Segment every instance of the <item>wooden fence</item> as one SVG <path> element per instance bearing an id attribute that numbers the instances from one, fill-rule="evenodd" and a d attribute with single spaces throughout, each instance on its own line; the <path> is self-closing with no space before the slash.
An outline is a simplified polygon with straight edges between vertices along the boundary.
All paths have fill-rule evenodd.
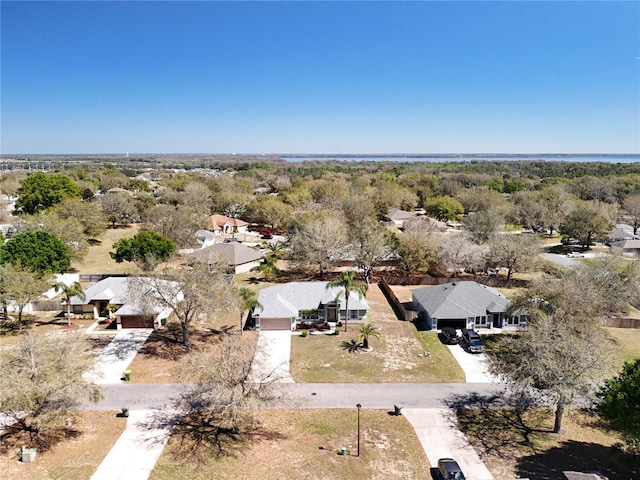
<path id="1" fill-rule="evenodd" d="M 406 309 L 404 304 L 400 302 L 383 277 L 378 284 L 381 290 L 387 299 L 393 310 L 399 320 L 407 321 L 411 321 L 414 319 L 417 312 L 410 310 Z"/>
<path id="2" fill-rule="evenodd" d="M 388 285 L 439 285 L 453 282 L 472 281 L 491 287 L 527 287 L 530 281 L 518 279 L 511 279 L 508 281 L 502 277 L 493 277 L 480 275 L 459 277 L 434 277 L 426 275 L 422 276 L 402 276 L 389 275 L 380 277 L 380 283 L 384 282 Z"/>
<path id="3" fill-rule="evenodd" d="M 612 318 L 605 319 L 602 323 L 604 327 L 621 328 L 640 329 L 640 319 L 636 318 L 626 318 L 614 317 Z"/>
<path id="4" fill-rule="evenodd" d="M 65 308 L 61 301 L 31 301 L 31 307 L 32 311 L 60 311 Z"/>

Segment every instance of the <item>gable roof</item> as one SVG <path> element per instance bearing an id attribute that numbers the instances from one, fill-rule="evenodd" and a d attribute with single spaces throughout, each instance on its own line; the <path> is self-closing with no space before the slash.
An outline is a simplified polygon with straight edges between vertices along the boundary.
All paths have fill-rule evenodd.
<path id="1" fill-rule="evenodd" d="M 146 280 L 152 281 L 146 277 L 108 277 L 84 289 L 85 299 L 75 296 L 70 298 L 70 305 L 88 304 L 97 301 L 106 301 L 111 304 L 123 306 L 114 313 L 119 314 L 158 314 L 167 307 L 160 302 L 147 301 L 138 303 L 138 299 L 143 296 L 153 298 L 159 290 L 170 292 L 177 292 L 180 285 L 176 282 L 161 280 L 153 280 L 153 284 L 143 285 Z M 176 298 L 179 295 L 171 295 Z M 134 286 L 138 284 L 143 287 Z M 155 290 L 156 286 L 161 288 Z"/>
<path id="2" fill-rule="evenodd" d="M 227 217 L 219 214 L 215 214 L 208 217 L 208 224 L 213 230 L 217 230 L 218 228 L 222 228 L 227 224 L 232 226 L 236 228 L 243 227 L 249 225 L 249 223 L 240 219 Z"/>
<path id="3" fill-rule="evenodd" d="M 329 282 L 292 282 L 270 287 L 261 290 L 258 297 L 258 301 L 262 306 L 255 309 L 254 314 L 269 318 L 295 317 L 300 310 L 308 310 L 317 309 L 320 305 L 334 302 L 339 294 L 345 291 L 339 287 L 327 287 Z M 357 293 L 352 291 L 349 297 L 349 310 L 368 310 L 368 304 L 365 299 L 360 297 Z M 343 293 L 339 298 L 341 310 L 345 308 L 345 299 Z"/>
<path id="4" fill-rule="evenodd" d="M 231 242 L 229 243 L 223 243 L 215 244 L 193 252 L 189 255 L 200 261 L 206 262 L 220 258 L 226 260 L 229 265 L 235 266 L 257 261 L 263 257 L 263 253 L 238 242 Z"/>
<path id="5" fill-rule="evenodd" d="M 456 319 L 486 315 L 488 313 L 500 313 L 505 311 L 509 301 L 495 289 L 470 281 L 461 281 L 411 290 L 414 298 L 429 314 L 433 319 Z"/>
<path id="6" fill-rule="evenodd" d="M 618 247 L 624 249 L 640 249 L 640 240 L 634 239 L 628 239 L 630 240 L 625 240 L 611 243 L 610 245 L 614 247 Z"/>
<path id="7" fill-rule="evenodd" d="M 401 221 L 409 219 L 414 217 L 417 215 L 415 212 L 411 212 L 393 207 L 388 209 L 387 218 L 393 221 Z"/>

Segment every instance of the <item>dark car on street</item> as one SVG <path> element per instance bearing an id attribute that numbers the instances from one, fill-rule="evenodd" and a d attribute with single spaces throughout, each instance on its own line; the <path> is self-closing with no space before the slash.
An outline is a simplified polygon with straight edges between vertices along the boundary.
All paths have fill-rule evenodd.
<path id="1" fill-rule="evenodd" d="M 438 460 L 438 472 L 442 480 L 466 480 L 464 475 L 461 469 L 458 464 L 454 459 L 448 458 L 442 458 Z"/>
<path id="2" fill-rule="evenodd" d="M 450 327 L 444 327 L 441 329 L 441 333 L 445 343 L 451 345 L 460 343 L 459 342 L 460 338 L 457 334 L 456 330 L 454 328 Z"/>
<path id="3" fill-rule="evenodd" d="M 470 353 L 480 353 L 484 352 L 485 348 L 483 343 L 478 333 L 471 329 L 462 329 L 462 338 L 464 342 L 468 346 Z"/>

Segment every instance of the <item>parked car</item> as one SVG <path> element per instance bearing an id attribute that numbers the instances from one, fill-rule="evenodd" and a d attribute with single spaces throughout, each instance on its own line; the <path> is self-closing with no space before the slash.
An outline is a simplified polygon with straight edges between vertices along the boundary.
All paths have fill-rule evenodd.
<path id="1" fill-rule="evenodd" d="M 585 256 L 584 254 L 577 252 L 569 252 L 567 255 L 568 258 L 584 258 Z"/>
<path id="2" fill-rule="evenodd" d="M 443 327 L 441 330 L 442 335 L 446 343 L 450 345 L 459 343 L 460 338 L 457 334 L 456 330 L 454 328 L 450 327 Z"/>
<path id="3" fill-rule="evenodd" d="M 453 459 L 449 458 L 442 458 L 438 460 L 438 472 L 440 476 L 443 480 L 465 480 L 465 477 L 460 467 L 457 462 Z"/>
<path id="4" fill-rule="evenodd" d="M 262 239 L 272 239 L 274 235 L 274 232 L 270 229 L 266 228 L 259 230 L 259 234 L 260 234 Z"/>
<path id="5" fill-rule="evenodd" d="M 561 241 L 562 244 L 565 245 L 579 245 L 580 243 L 580 241 L 578 239 L 566 237 L 563 237 Z"/>
<path id="6" fill-rule="evenodd" d="M 478 333 L 471 329 L 462 329 L 462 337 L 463 341 L 467 344 L 470 352 L 473 353 L 480 353 L 484 352 L 485 348 L 483 343 Z"/>
<path id="7" fill-rule="evenodd" d="M 241 242 L 243 241 L 236 237 L 230 237 L 224 239 L 224 243 L 233 243 L 231 242 L 243 243 Z"/>

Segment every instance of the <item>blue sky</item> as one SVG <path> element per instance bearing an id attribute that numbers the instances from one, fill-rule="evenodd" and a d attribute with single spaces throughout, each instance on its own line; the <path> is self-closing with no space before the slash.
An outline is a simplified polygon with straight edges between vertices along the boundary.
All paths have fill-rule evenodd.
<path id="1" fill-rule="evenodd" d="M 640 153 L 640 27 L 640 2 L 519 2 L 267 2 L 58 2 L 1 2 L 1 153 L 524 153 Z"/>

